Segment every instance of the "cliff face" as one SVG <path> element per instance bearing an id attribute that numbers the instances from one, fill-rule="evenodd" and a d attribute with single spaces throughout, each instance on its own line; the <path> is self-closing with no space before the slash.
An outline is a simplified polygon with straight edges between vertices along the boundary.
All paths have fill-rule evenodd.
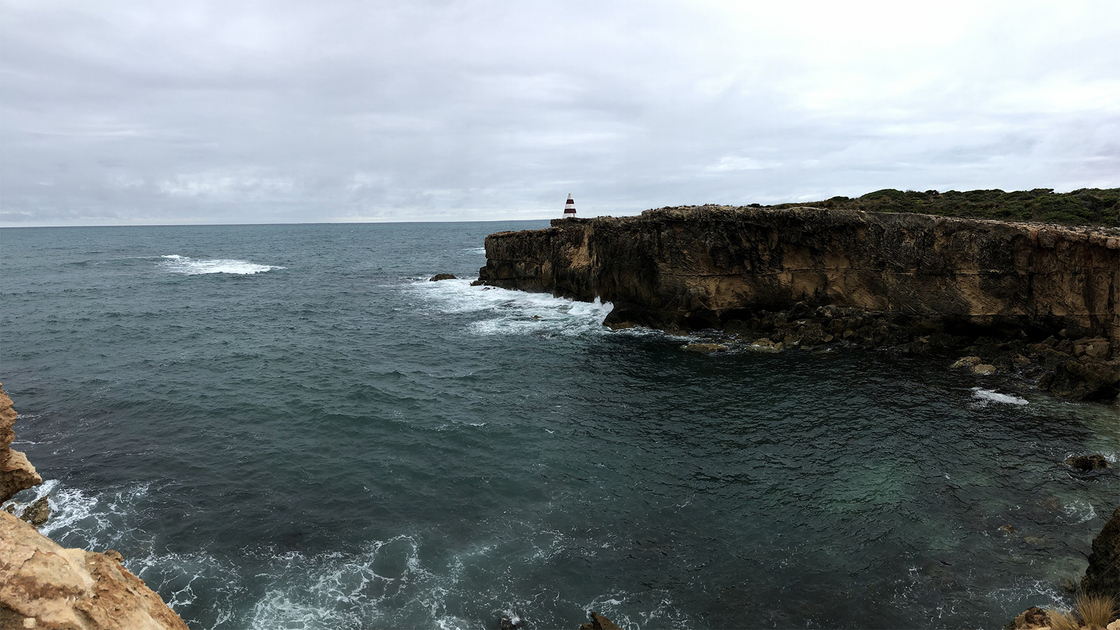
<path id="1" fill-rule="evenodd" d="M 8 500 L 22 490 L 36 486 L 42 482 L 41 478 L 23 453 L 10 448 L 10 444 L 14 439 L 14 433 L 13 426 L 18 414 L 14 409 L 11 399 L 4 393 L 0 383 L 0 503 Z"/>
<path id="2" fill-rule="evenodd" d="M 120 554 L 112 550 L 100 553 L 64 548 L 41 534 L 31 525 L 0 509 L 0 628 L 37 628 L 47 630 L 187 630 L 186 624 L 142 581 L 122 566 Z M 0 495 L 5 501 L 17 492 L 41 483 L 41 479 L 22 453 L 10 450 L 9 446 L 14 436 L 12 427 L 17 415 L 8 396 L 0 388 Z"/>
<path id="3" fill-rule="evenodd" d="M 814 208 L 766 209 L 708 206 L 650 210 L 637 217 L 555 220 L 547 230 L 496 233 L 486 238 L 487 265 L 480 270 L 480 283 L 507 288 L 547 292 L 584 301 L 599 297 L 616 305 L 606 323 L 617 325 L 631 323 L 666 329 L 719 328 L 746 318 L 759 309 L 784 310 L 801 301 L 811 306 L 831 305 L 938 320 L 953 329 L 1007 334 L 1022 331 L 1039 339 L 1064 331 L 1069 338 L 1102 337 L 1109 341 L 1111 355 L 1120 346 L 1120 236 L 1105 231 L 905 214 L 887 214 Z"/>

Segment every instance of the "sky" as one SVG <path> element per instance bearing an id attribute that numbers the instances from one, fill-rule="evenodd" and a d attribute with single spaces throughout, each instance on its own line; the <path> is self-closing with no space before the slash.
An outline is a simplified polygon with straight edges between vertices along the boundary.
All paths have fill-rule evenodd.
<path id="1" fill-rule="evenodd" d="M 660 206 L 791 202 L 860 195 L 883 188 L 940 190 L 1120 187 L 1120 1 L 775 2 L 499 0 L 152 2 L 0 0 L 0 225 L 120 225 L 538 219 L 559 216 L 570 192 L 581 216 L 629 215 Z"/>

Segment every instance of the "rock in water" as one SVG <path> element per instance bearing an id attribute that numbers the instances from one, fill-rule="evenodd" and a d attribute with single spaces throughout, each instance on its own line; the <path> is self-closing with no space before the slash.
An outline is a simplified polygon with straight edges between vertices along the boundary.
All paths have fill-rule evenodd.
<path id="1" fill-rule="evenodd" d="M 432 282 L 445 280 L 456 279 L 455 275 L 447 273 L 440 273 L 430 278 L 429 281 L 433 281 Z"/>
<path id="2" fill-rule="evenodd" d="M 1109 596 L 1120 603 L 1120 507 L 1118 507 L 1092 543 L 1092 551 L 1089 557 L 1089 565 L 1081 582 L 1081 589 L 1087 594 Z"/>
<path id="3" fill-rule="evenodd" d="M 38 532 L 35 528 L 0 510 L 0 628 L 49 628 L 83 630 L 188 630 L 187 626 L 159 597 L 119 563 L 119 554 L 112 555 L 63 548 Z"/>
<path id="4" fill-rule="evenodd" d="M 1018 616 L 1009 627 L 1015 628 L 1013 630 L 1032 630 L 1049 627 L 1050 625 L 1049 616 L 1046 610 L 1036 607 L 1031 607 Z"/>
<path id="5" fill-rule="evenodd" d="M 1106 469 L 1110 467 L 1108 460 L 1100 454 L 1093 454 L 1091 455 L 1080 455 L 1072 456 L 1066 459 L 1065 463 L 1072 468 L 1081 472 L 1087 472 Z"/>
<path id="6" fill-rule="evenodd" d="M 48 500 L 49 495 L 42 497 L 34 502 L 28 507 L 24 511 L 20 518 L 36 527 L 38 527 L 46 523 L 50 515 L 50 508 Z"/>
<path id="7" fill-rule="evenodd" d="M 589 616 L 591 620 L 589 623 L 585 623 L 580 626 L 579 630 L 622 630 L 618 626 L 609 619 L 595 612 L 591 612 Z"/>

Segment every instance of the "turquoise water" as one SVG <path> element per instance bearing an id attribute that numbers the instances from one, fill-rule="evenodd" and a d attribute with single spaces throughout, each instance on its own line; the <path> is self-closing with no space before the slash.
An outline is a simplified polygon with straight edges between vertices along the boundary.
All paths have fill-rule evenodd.
<path id="1" fill-rule="evenodd" d="M 120 550 L 128 566 L 173 605 L 192 628 L 494 628 L 500 615 L 516 610 L 532 628 L 575 628 L 595 609 L 628 628 L 823 627 L 997 627 L 1025 608 L 1061 597 L 1060 582 L 1083 572 L 1090 541 L 1120 500 L 1118 475 L 1075 477 L 1061 462 L 1072 453 L 1120 451 L 1117 406 L 1061 402 L 1016 382 L 950 372 L 951 357 L 902 357 L 886 349 L 703 356 L 679 351 L 684 340 L 648 330 L 611 332 L 599 325 L 611 307 L 468 285 L 485 261 L 481 243 L 488 232 L 545 226 L 521 223 L 0 229 L 0 378 L 21 413 L 16 447 L 25 450 L 48 482 L 20 500 L 51 492 L 55 518 L 43 529 L 64 545 Z M 428 282 L 438 272 L 452 272 L 463 280 Z"/>

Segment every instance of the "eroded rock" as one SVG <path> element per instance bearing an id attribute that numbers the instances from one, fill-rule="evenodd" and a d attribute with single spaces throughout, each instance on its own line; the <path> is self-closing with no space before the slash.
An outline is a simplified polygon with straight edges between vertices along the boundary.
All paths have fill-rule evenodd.
<path id="1" fill-rule="evenodd" d="M 589 615 L 591 621 L 580 626 L 579 630 L 620 630 L 622 629 L 609 619 L 596 612 L 590 612 Z"/>
<path id="2" fill-rule="evenodd" d="M 456 279 L 455 275 L 448 273 L 439 273 L 429 279 L 429 281 L 440 281 L 445 280 Z"/>
<path id="3" fill-rule="evenodd" d="M 42 479 L 23 453 L 10 448 L 14 435 L 13 425 L 18 416 L 12 405 L 11 399 L 3 390 L 0 383 L 0 502 L 7 501 L 20 491 L 33 487 L 42 483 Z"/>
<path id="4" fill-rule="evenodd" d="M 20 517 L 20 519 L 36 527 L 38 527 L 46 523 L 50 515 L 49 494 L 38 499 L 25 509 Z"/>
<path id="5" fill-rule="evenodd" d="M 61 547 L 38 532 L 34 527 L 4 512 L 0 512 L 0 607 L 6 614 L 5 623 L 19 623 L 11 627 L 67 629 L 72 630 L 188 630 L 186 625 L 152 590 L 109 555 Z"/>

